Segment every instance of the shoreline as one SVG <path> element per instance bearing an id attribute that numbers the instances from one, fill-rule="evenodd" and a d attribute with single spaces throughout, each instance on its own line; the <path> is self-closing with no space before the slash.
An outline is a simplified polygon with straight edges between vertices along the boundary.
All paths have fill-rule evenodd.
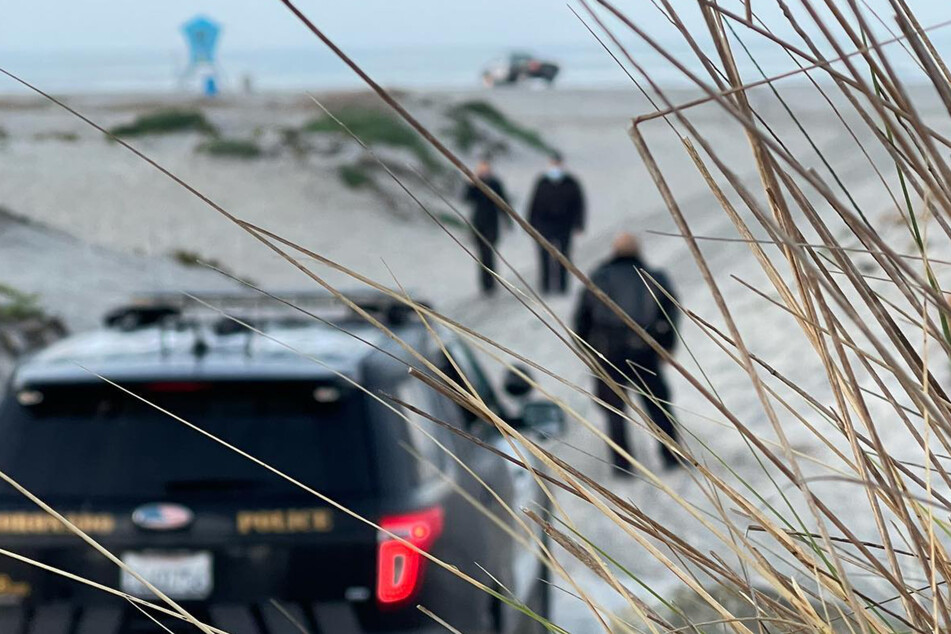
<path id="1" fill-rule="evenodd" d="M 303 104 L 314 105 L 309 95 L 331 99 L 363 98 L 376 95 L 369 87 L 314 88 L 257 90 L 251 92 L 225 91 L 214 97 L 207 97 L 187 91 L 92 91 L 88 92 L 48 91 L 38 84 L 39 89 L 58 99 L 92 104 L 131 108 L 170 104 L 202 106 L 214 108 L 272 100 L 288 103 L 299 101 Z M 642 100 L 642 96 L 636 85 L 620 83 L 616 85 L 556 86 L 552 88 L 514 87 L 486 88 L 479 85 L 465 86 L 420 87 L 382 84 L 384 88 L 396 97 L 405 96 L 419 98 L 449 98 L 461 96 L 480 96 L 488 100 L 525 99 L 542 96 L 556 97 L 578 95 L 597 97 L 635 95 Z M 26 89 L 22 91 L 0 91 L 0 110 L 7 109 L 11 110 L 41 107 L 50 102 L 44 97 Z M 773 86 L 785 93 L 815 92 L 815 87 L 805 79 L 786 78 L 775 81 Z M 701 89 L 684 83 L 660 85 L 660 89 L 667 95 L 685 98 L 693 98 L 706 95 Z M 926 82 L 905 83 L 905 88 L 911 92 L 933 92 L 933 86 Z M 833 95 L 839 90 L 834 82 L 819 80 L 819 87 Z M 758 85 L 747 90 L 750 95 L 769 92 L 769 85 Z M 750 78 L 749 83 L 758 81 Z"/>

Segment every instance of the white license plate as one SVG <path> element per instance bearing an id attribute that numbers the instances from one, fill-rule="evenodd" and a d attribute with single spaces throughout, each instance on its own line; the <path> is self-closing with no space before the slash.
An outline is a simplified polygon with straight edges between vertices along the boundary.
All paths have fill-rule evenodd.
<path id="1" fill-rule="evenodd" d="M 213 573 L 212 556 L 209 551 L 185 553 L 155 553 L 125 552 L 121 558 L 125 564 L 169 597 L 178 600 L 204 600 L 211 594 L 213 587 Z M 153 598 L 152 592 L 141 582 L 125 570 L 121 572 L 121 589 L 128 594 L 143 598 Z"/>

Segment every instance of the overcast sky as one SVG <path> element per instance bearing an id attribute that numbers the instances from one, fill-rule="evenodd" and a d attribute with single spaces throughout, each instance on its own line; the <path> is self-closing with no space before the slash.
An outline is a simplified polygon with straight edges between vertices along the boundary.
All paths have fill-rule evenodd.
<path id="1" fill-rule="evenodd" d="M 224 24 L 225 32 L 221 45 L 243 49 L 293 48 L 314 44 L 314 38 L 278 0 L 31 0 L 27 2 L 7 1 L 0 13 L 0 50 L 135 49 L 175 48 L 181 46 L 180 26 L 185 19 L 201 12 Z M 298 5 L 319 27 L 348 47 L 412 46 L 418 43 L 507 46 L 590 41 L 562 0 L 298 0 Z"/>
<path id="2" fill-rule="evenodd" d="M 246 50 L 315 46 L 314 39 L 278 0 L 31 0 L 27 1 L 4 0 L 0 14 L 0 51 L 45 51 L 123 49 L 175 49 L 183 46 L 179 28 L 184 19 L 203 12 L 225 25 L 222 47 Z M 490 46 L 497 48 L 554 44 L 592 44 L 591 38 L 568 9 L 565 0 L 298 0 L 299 7 L 330 35 L 347 47 L 377 48 L 391 46 L 439 45 Z M 616 0 L 617 4 L 642 25 L 659 32 L 669 27 L 648 0 Z M 930 24 L 951 18 L 951 3 L 946 0 L 909 0 L 923 23 Z M 774 0 L 752 0 L 768 21 L 774 22 L 777 16 Z M 673 0 L 673 5 L 695 11 L 697 0 Z M 871 0 L 873 4 L 884 9 L 886 0 Z M 725 4 L 737 4 L 739 0 L 725 0 Z"/>

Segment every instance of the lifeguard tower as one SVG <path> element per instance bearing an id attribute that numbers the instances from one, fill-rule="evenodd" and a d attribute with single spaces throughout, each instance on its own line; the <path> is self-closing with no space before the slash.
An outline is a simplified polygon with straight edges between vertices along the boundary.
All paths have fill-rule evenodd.
<path id="1" fill-rule="evenodd" d="M 188 80 L 197 79 L 205 96 L 210 97 L 216 96 L 219 90 L 218 69 L 215 58 L 217 42 L 221 31 L 220 25 L 209 18 L 204 16 L 196 16 L 182 26 L 182 30 L 189 48 L 189 61 L 181 79 L 183 86 Z"/>

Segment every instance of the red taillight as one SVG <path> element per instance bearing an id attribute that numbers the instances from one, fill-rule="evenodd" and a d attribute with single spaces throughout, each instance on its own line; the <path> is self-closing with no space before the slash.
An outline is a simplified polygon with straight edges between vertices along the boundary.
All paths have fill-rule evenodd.
<path id="1" fill-rule="evenodd" d="M 406 543 L 381 532 L 379 536 L 380 542 L 378 548 L 377 598 L 381 604 L 391 605 L 403 602 L 414 595 L 421 582 L 426 561 L 423 555 Z M 443 512 L 441 508 L 435 507 L 423 511 L 402 515 L 384 517 L 380 522 L 380 528 L 401 538 L 423 552 L 429 549 L 441 533 L 443 528 Z"/>

